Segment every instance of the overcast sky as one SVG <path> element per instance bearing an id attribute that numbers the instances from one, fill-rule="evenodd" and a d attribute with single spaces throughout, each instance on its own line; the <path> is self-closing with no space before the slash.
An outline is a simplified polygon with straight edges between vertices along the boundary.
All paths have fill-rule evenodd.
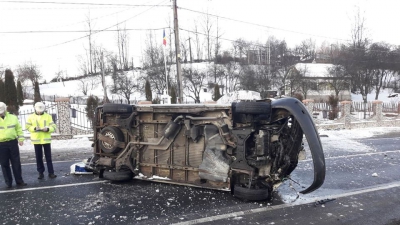
<path id="1" fill-rule="evenodd" d="M 17 65 L 30 61 L 38 65 L 45 79 L 49 81 L 58 70 L 65 70 L 70 77 L 78 75 L 79 62 L 77 56 L 84 56 L 88 41 L 85 32 L 78 32 L 87 30 L 87 17 L 92 20 L 92 30 L 108 30 L 116 29 L 116 25 L 136 30 L 129 31 L 130 40 L 129 49 L 129 54 L 134 60 L 135 66 L 141 66 L 141 55 L 149 29 L 153 29 L 155 37 L 162 45 L 162 29 L 171 25 L 173 14 L 170 0 L 116 0 L 112 1 L 68 0 L 18 1 L 8 1 L 0 0 L 0 67 L 16 70 Z M 384 41 L 391 44 L 400 45 L 400 30 L 398 24 L 397 12 L 400 7 L 400 1 L 396 0 L 282 0 L 278 1 L 262 0 L 249 0 L 245 1 L 231 0 L 177 0 L 179 8 L 178 14 L 181 42 L 186 40 L 196 21 L 200 29 L 206 13 L 209 13 L 214 21 L 213 26 L 217 27 L 217 21 L 223 40 L 223 48 L 229 48 L 234 40 L 241 38 L 251 41 L 259 41 L 265 43 L 269 35 L 281 39 L 285 39 L 289 46 L 294 46 L 303 40 L 311 38 L 319 45 L 325 40 L 329 43 L 344 42 L 350 39 L 351 26 L 358 8 L 365 19 L 365 25 L 367 29 L 367 37 L 375 41 Z M 116 52 L 116 32 L 104 31 L 93 35 L 94 42 L 109 50 Z M 221 16 L 217 20 L 213 15 Z M 47 4 L 37 2 L 53 2 Z"/>

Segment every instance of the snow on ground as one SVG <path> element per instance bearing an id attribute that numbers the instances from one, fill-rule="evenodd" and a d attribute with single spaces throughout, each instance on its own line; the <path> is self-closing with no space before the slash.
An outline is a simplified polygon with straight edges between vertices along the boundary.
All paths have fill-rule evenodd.
<path id="1" fill-rule="evenodd" d="M 321 130 L 320 132 L 322 143 L 323 143 L 324 151 L 331 151 L 335 149 L 352 152 L 374 150 L 367 146 L 357 142 L 357 139 L 360 139 L 388 133 L 398 132 L 400 135 L 400 127 L 376 127 L 372 128 L 368 128 L 347 130 Z M 74 138 L 69 140 L 52 140 L 52 151 L 57 151 L 74 150 L 79 151 L 84 148 L 85 149 L 91 148 L 92 141 L 89 140 L 90 135 L 85 136 L 81 135 L 82 136 L 74 136 Z M 33 151 L 33 146 L 29 139 L 27 139 L 22 147 L 20 145 L 20 151 Z"/>
<path id="2" fill-rule="evenodd" d="M 373 127 L 369 128 L 365 128 L 346 130 L 322 130 L 320 131 L 320 135 L 322 135 L 326 134 L 330 137 L 342 138 L 347 139 L 345 138 L 359 139 L 372 137 L 377 135 L 395 132 L 400 132 L 400 127 Z"/>
<path id="3" fill-rule="evenodd" d="M 385 102 L 392 102 L 394 103 L 399 102 L 400 98 L 400 97 L 389 97 L 393 92 L 393 90 L 391 89 L 383 89 L 385 90 L 381 90 L 378 97 L 378 100 Z M 352 101 L 361 102 L 363 101 L 362 96 L 361 94 L 354 94 L 352 93 L 351 95 Z M 375 99 L 375 95 L 376 95 L 375 91 L 373 91 L 369 94 L 367 94 L 367 101 L 374 101 Z"/>
<path id="4" fill-rule="evenodd" d="M 365 129 L 341 130 L 321 130 L 319 134 L 328 136 L 323 138 L 324 149 L 328 150 L 331 149 L 338 149 L 338 148 L 349 151 L 360 151 L 360 149 L 366 150 L 366 147 L 352 139 L 359 139 L 373 136 L 379 134 L 396 131 L 400 132 L 400 128 L 367 128 Z M 70 81 L 50 83 L 40 85 L 40 90 L 42 94 L 49 95 L 54 95 L 54 94 L 66 96 L 82 96 L 79 86 L 81 85 L 81 81 L 78 80 L 74 81 Z M 69 149 L 78 151 L 83 148 L 91 148 L 92 142 L 86 137 L 81 136 L 70 140 L 52 140 L 52 147 L 53 151 Z M 389 88 L 381 91 L 378 99 L 387 102 L 397 102 L 399 97 L 391 98 L 387 98 L 392 92 Z M 98 79 L 94 89 L 89 91 L 89 94 L 92 94 L 102 96 L 103 92 L 102 87 Z M 21 151 L 32 151 L 33 147 L 29 140 L 25 140 L 25 145 L 20 147 Z M 20 112 L 33 110 L 33 105 L 25 105 L 20 108 Z M 352 94 L 352 101 L 362 101 L 362 96 L 359 94 Z M 375 97 L 375 93 L 368 94 L 368 101 L 372 101 Z M 111 76 L 106 76 L 107 82 L 108 84 L 112 84 Z M 130 98 L 139 98 L 140 94 L 136 93 Z M 87 83 L 91 84 L 93 78 L 87 78 L 86 84 Z M 136 76 L 138 79 L 139 75 L 136 70 L 135 74 L 129 74 L 132 76 Z M 25 135 L 29 135 L 29 133 L 25 131 Z M 49 102 L 45 104 L 49 107 Z M 198 66 L 204 67 L 203 64 Z M 331 122 L 327 120 L 326 122 Z"/>
<path id="5" fill-rule="evenodd" d="M 396 132 L 400 134 L 400 127 L 372 127 L 370 128 L 365 128 L 346 130 L 320 130 L 319 133 L 321 137 L 321 141 L 323 145 L 324 152 L 328 153 L 331 151 L 339 150 L 349 152 L 371 152 L 376 150 L 364 144 L 358 142 L 357 139 L 369 138 L 378 135 Z"/>
<path id="6" fill-rule="evenodd" d="M 91 149 L 92 142 L 91 140 L 90 142 L 88 137 L 77 136 L 76 138 L 65 140 L 52 140 L 51 146 L 52 150 L 52 152 L 62 151 L 69 150 L 67 151 L 79 152 L 79 151 Z M 23 146 L 19 146 L 20 152 L 27 152 L 31 151 L 34 152 L 34 148 L 32 143 L 31 143 L 30 139 L 26 139 Z"/>

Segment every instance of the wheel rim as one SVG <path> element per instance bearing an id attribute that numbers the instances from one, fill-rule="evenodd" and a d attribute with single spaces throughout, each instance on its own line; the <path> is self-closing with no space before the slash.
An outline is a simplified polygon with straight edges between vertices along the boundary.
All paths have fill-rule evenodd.
<path id="1" fill-rule="evenodd" d="M 110 138 L 114 140 L 116 140 L 116 139 L 113 133 L 111 132 L 107 132 L 103 135 Z M 112 148 L 112 145 L 106 142 L 102 141 L 102 144 L 105 148 L 110 149 Z"/>

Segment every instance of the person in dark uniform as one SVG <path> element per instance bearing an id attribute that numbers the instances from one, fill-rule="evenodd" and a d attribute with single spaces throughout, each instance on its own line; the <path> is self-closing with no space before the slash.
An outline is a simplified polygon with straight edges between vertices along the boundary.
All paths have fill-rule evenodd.
<path id="1" fill-rule="evenodd" d="M 18 143 L 21 147 L 23 145 L 24 139 L 22 128 L 16 116 L 6 111 L 7 106 L 2 102 L 0 102 L 0 162 L 4 179 L 6 184 L 8 188 L 12 188 L 12 181 L 11 167 L 13 172 L 15 181 L 17 186 L 26 186 L 27 184 L 23 181 L 21 165 L 19 148 Z M 10 162 L 12 164 L 10 169 Z"/>

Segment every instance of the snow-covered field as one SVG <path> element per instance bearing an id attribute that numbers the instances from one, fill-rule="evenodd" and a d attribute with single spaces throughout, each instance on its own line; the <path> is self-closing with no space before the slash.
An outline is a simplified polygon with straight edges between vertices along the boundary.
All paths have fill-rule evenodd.
<path id="1" fill-rule="evenodd" d="M 356 151 L 360 149 L 360 144 L 353 140 L 354 139 L 369 137 L 379 134 L 396 131 L 400 132 L 400 128 L 368 128 L 366 129 L 340 130 L 341 131 L 320 131 L 320 134 L 328 135 L 329 138 L 323 138 L 324 149 L 328 150 L 330 146 L 340 147 L 349 151 Z M 82 82 L 78 80 L 72 81 L 59 82 L 44 84 L 40 85 L 40 91 L 42 95 L 72 96 L 83 96 L 81 89 Z M 87 148 L 91 146 L 91 141 L 86 137 L 80 136 L 70 140 L 53 140 L 52 147 L 53 151 L 70 149 L 73 150 L 78 150 L 81 148 Z M 93 81 L 92 78 L 87 78 L 86 83 L 91 85 L 92 83 L 97 84 L 89 88 L 88 95 L 92 94 L 97 96 L 102 97 L 103 93 L 103 89 L 100 82 L 100 77 L 97 77 L 98 81 Z M 385 102 L 398 101 L 398 98 L 388 98 L 389 94 L 391 94 L 391 90 L 383 90 L 379 96 L 379 99 Z M 25 141 L 25 145 L 20 147 L 21 151 L 32 151 L 30 140 Z M 20 112 L 33 110 L 33 105 L 25 105 L 20 108 Z M 133 99 L 140 99 L 144 98 L 140 93 L 136 92 L 130 97 Z M 362 101 L 362 96 L 352 94 L 352 101 Z M 111 76 L 106 76 L 106 84 L 112 84 L 112 80 Z M 375 93 L 368 94 L 368 100 L 371 101 L 375 98 Z M 130 71 L 130 76 L 138 77 L 139 75 Z M 117 99 L 123 97 L 114 95 L 112 95 Z"/>
<path id="2" fill-rule="evenodd" d="M 88 96 L 93 95 L 97 96 L 102 100 L 104 92 L 101 82 L 101 76 L 87 77 L 81 80 L 75 80 L 49 83 L 40 85 L 40 92 L 42 95 L 59 97 L 70 97 L 70 96 L 86 98 Z M 385 89 L 380 91 L 378 99 L 385 102 L 398 102 L 400 99 L 399 97 L 391 98 L 387 97 L 394 92 L 390 89 Z M 110 75 L 106 75 L 107 93 L 108 97 L 113 100 L 124 99 L 126 97 L 116 94 L 112 94 L 110 90 L 113 83 L 112 77 Z M 143 73 L 138 70 L 134 71 L 129 71 L 125 72 L 126 76 L 130 77 L 136 81 L 138 85 L 144 85 Z M 208 63 L 195 63 L 193 64 L 184 64 L 183 67 L 192 67 L 199 70 L 206 70 Z M 212 100 L 212 94 L 210 91 L 204 92 L 203 89 L 200 93 L 200 100 L 203 102 Z M 131 100 L 145 100 L 143 93 L 136 91 L 130 97 Z M 362 94 L 352 94 L 352 101 L 362 101 Z M 375 91 L 367 95 L 367 100 L 371 101 L 375 100 Z M 184 101 L 194 101 L 190 97 L 186 96 L 187 89 L 184 92 Z M 33 87 L 27 87 L 26 91 L 33 93 Z M 87 90 L 86 97 L 83 93 L 82 89 L 83 85 Z M 153 98 L 163 93 L 156 93 L 153 89 Z M 174 74 L 174 68 L 171 68 L 171 73 Z"/>
<path id="3" fill-rule="evenodd" d="M 92 148 L 91 147 L 92 141 L 89 141 L 89 137 L 78 136 L 74 138 L 67 140 L 52 140 L 52 152 L 63 151 L 67 151 L 65 150 L 76 152 L 74 151 L 79 152 L 83 150 L 87 150 Z M 33 145 L 30 140 L 31 139 L 26 139 L 23 146 L 19 146 L 20 152 L 27 152 L 31 151 L 34 152 Z"/>

